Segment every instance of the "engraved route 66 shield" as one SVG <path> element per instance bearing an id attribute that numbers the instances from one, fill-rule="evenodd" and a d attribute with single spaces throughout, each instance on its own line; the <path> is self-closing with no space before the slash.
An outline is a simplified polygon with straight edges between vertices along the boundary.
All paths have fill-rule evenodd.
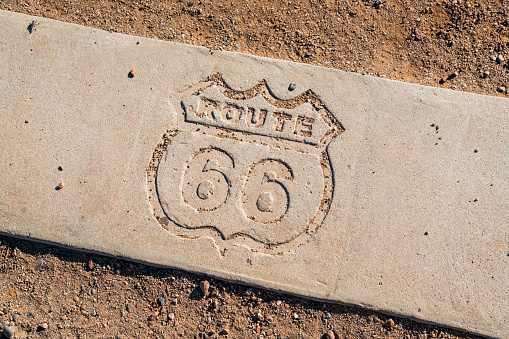
<path id="1" fill-rule="evenodd" d="M 154 152 L 148 171 L 149 193 L 155 216 L 164 228 L 176 235 L 188 238 L 210 236 L 227 248 L 229 241 L 249 240 L 250 246 L 265 249 L 284 247 L 307 235 L 312 236 L 327 214 L 333 195 L 333 184 L 331 168 L 326 149 L 331 140 L 344 130 L 312 91 L 308 91 L 290 100 L 279 100 L 273 96 L 264 81 L 247 91 L 236 91 L 230 88 L 218 74 L 182 94 L 178 104 L 180 111 L 177 129 L 167 132 Z"/>

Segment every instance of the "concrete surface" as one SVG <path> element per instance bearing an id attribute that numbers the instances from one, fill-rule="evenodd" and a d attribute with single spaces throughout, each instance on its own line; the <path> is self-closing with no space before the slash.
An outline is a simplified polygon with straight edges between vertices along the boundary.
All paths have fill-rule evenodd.
<path id="1" fill-rule="evenodd" d="M 164 266 L 174 267 L 312 298 L 348 303 L 501 338 L 509 336 L 509 100 L 407 84 L 317 67 L 123 35 L 2 11 L 0 15 L 0 232 Z M 37 26 L 31 33 L 27 28 L 35 20 Z"/>

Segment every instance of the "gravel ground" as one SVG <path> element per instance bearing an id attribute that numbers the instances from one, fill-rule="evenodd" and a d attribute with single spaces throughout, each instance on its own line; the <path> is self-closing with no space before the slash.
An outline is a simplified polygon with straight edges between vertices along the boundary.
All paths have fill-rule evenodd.
<path id="1" fill-rule="evenodd" d="M 205 46 L 214 49 L 234 51 L 305 63 L 420 84 L 498 96 L 508 97 L 509 53 L 509 0 L 471 1 L 458 0 L 436 1 L 374 0 L 364 1 L 264 1 L 111 1 L 58 0 L 22 1 L 0 0 L 0 8 L 128 34 Z M 346 306 L 317 302 L 225 282 L 176 270 L 160 269 L 101 256 L 87 254 L 0 236 L 0 329 L 6 334 L 12 329 L 16 338 L 320 338 L 477 338 L 472 335 Z M 200 286 L 206 280 L 211 286 L 205 297 Z"/>

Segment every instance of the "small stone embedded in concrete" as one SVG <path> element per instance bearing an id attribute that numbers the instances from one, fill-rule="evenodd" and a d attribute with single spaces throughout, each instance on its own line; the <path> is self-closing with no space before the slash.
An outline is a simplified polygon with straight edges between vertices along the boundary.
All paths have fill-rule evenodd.
<path id="1" fill-rule="evenodd" d="M 136 70 L 132 69 L 133 70 L 130 70 L 128 74 L 129 78 L 132 78 L 136 76 Z"/>
<path id="2" fill-rule="evenodd" d="M 342 302 L 458 328 L 491 337 L 509 337 L 509 313 L 507 252 L 508 206 L 509 108 L 506 83 L 489 84 L 497 98 L 385 80 L 317 67 L 207 49 L 116 34 L 0 10 L 0 29 L 2 76 L 0 98 L 2 104 L 0 143 L 0 232 L 182 270 L 322 300 Z M 189 291 L 188 285 L 180 295 L 166 294 L 173 305 Z M 28 39 L 27 26 L 34 20 L 41 25 Z M 84 316 L 92 315 L 92 304 L 82 305 Z M 134 67 L 139 71 L 136 82 L 127 76 Z M 64 181 L 68 184 L 60 193 L 51 188 Z M 100 271 L 92 261 L 83 265 L 90 271 Z M 75 303 L 88 302 L 87 289 Z M 258 298 L 250 293 L 245 297 L 256 304 Z M 282 312 L 291 309 L 287 303 L 280 302 Z M 4 290 L 8 302 L 16 296 Z M 155 309 L 162 308 L 154 295 Z M 82 73 L 94 69 L 92 76 Z"/>
<path id="3" fill-rule="evenodd" d="M 60 182 L 56 187 L 59 191 L 60 190 L 64 188 L 65 187 L 65 183 L 64 182 Z"/>
<path id="4" fill-rule="evenodd" d="M 39 24 L 34 20 L 28 25 L 27 29 L 31 35 L 36 29 L 36 26 Z"/>

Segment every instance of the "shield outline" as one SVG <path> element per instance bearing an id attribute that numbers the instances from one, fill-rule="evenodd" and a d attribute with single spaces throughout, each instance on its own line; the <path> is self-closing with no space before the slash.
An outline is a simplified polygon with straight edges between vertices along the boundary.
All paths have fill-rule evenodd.
<path id="1" fill-rule="evenodd" d="M 288 100 L 279 99 L 270 89 L 266 81 L 262 80 L 248 90 L 240 91 L 229 87 L 220 74 L 216 73 L 198 84 L 190 87 L 182 92 L 168 104 L 178 107 L 176 126 L 165 133 L 153 153 L 147 172 L 147 178 L 149 198 L 155 217 L 163 228 L 177 236 L 189 239 L 197 239 L 203 237 L 212 237 L 219 251 L 223 256 L 230 246 L 247 246 L 253 250 L 272 254 L 283 253 L 310 240 L 325 218 L 332 202 L 334 189 L 334 180 L 327 150 L 329 143 L 336 137 L 344 131 L 343 127 L 315 93 L 310 89 Z M 198 124 L 202 133 L 218 137 L 254 143 L 265 143 L 259 141 L 260 135 L 251 134 L 244 131 L 232 130 L 226 127 L 199 124 L 194 121 L 186 120 L 186 110 L 183 103 L 185 99 L 198 94 L 212 86 L 219 88 L 224 97 L 231 100 L 247 100 L 260 95 L 271 105 L 278 108 L 294 109 L 304 104 L 310 104 L 329 127 L 327 131 L 316 145 L 312 145 L 284 140 L 272 136 L 268 136 L 270 146 L 306 153 L 313 153 L 319 155 L 319 161 L 322 168 L 324 183 L 324 190 L 320 205 L 315 215 L 297 236 L 283 243 L 267 245 L 246 234 L 238 233 L 225 238 L 220 230 L 212 226 L 199 226 L 195 228 L 188 228 L 178 224 L 169 218 L 162 206 L 157 190 L 157 170 L 162 157 L 172 139 L 181 131 L 195 132 Z"/>

